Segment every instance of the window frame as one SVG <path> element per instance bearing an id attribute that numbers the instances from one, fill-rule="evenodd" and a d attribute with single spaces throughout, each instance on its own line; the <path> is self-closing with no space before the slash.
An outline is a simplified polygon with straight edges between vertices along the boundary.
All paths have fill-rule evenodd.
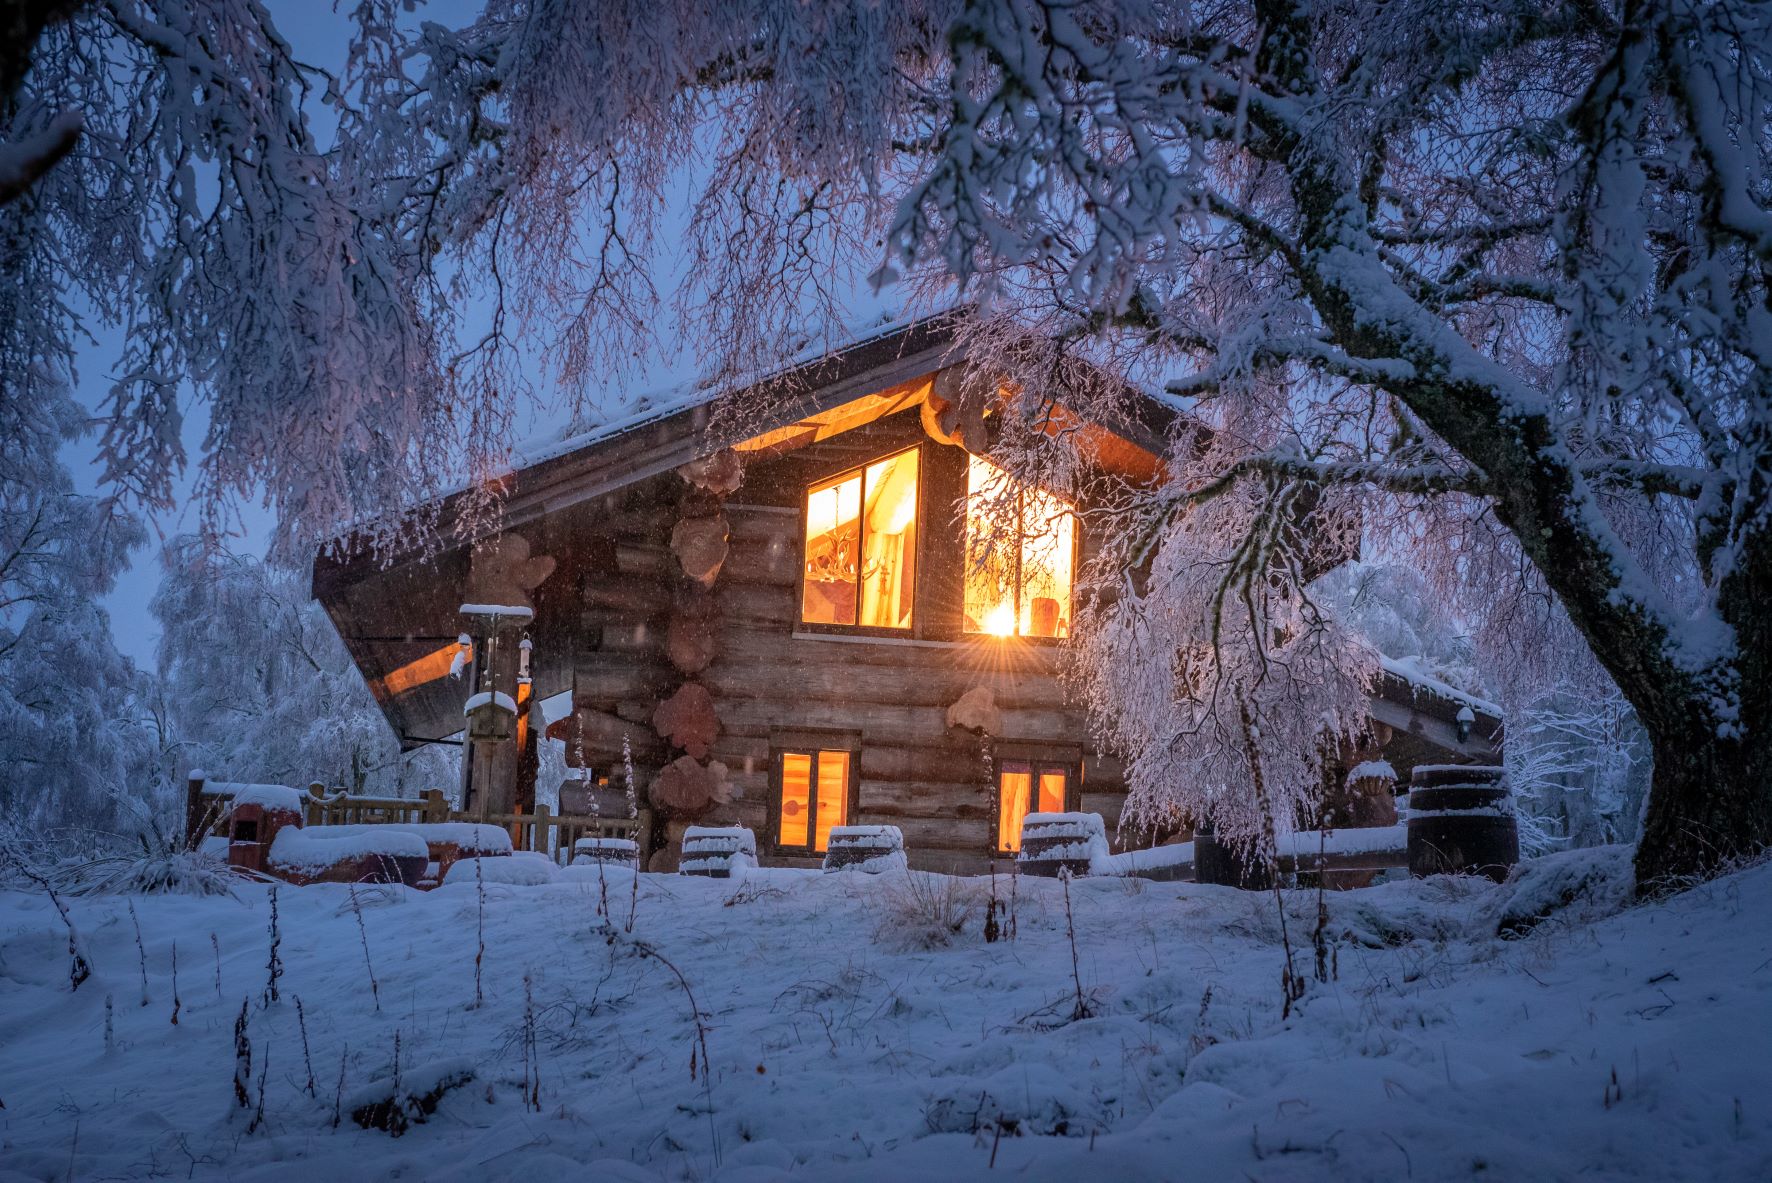
<path id="1" fill-rule="evenodd" d="M 794 730 L 773 732 L 770 739 L 769 784 L 766 819 L 766 842 L 769 853 L 778 857 L 821 858 L 825 852 L 815 849 L 820 755 L 825 752 L 840 752 L 849 756 L 845 793 L 844 825 L 854 824 L 859 808 L 861 738 L 859 732 L 841 731 Z M 804 846 L 785 845 L 780 841 L 784 759 L 789 754 L 812 755 L 813 765 L 808 797 L 807 842 Z"/>
<path id="2" fill-rule="evenodd" d="M 1081 509 L 1043 487 L 1018 481 L 988 456 L 977 456 L 1005 474 L 1016 486 L 1017 543 L 1014 554 L 1014 576 L 1013 607 L 1017 631 L 1020 626 L 1024 554 L 1028 541 L 1025 532 L 1026 497 L 1029 491 L 1043 494 L 1064 505 L 1072 521 L 1069 592 L 1072 621 L 1076 615 L 1078 574 L 1083 548 L 1083 518 Z M 1049 636 L 1016 631 L 1008 634 L 999 634 L 967 627 L 965 580 L 971 575 L 970 533 L 972 490 L 968 477 L 964 494 L 965 509 L 961 516 L 960 548 L 962 569 L 960 616 L 960 637 L 971 640 L 1012 641 L 1059 644 L 1069 641 L 1069 636 Z"/>
<path id="3" fill-rule="evenodd" d="M 1015 859 L 1020 852 L 1003 848 L 999 843 L 1003 820 L 1003 773 L 1011 765 L 1027 766 L 1033 775 L 1032 787 L 1035 796 L 1027 813 L 1039 812 L 1037 797 L 1039 776 L 1044 771 L 1060 771 L 1065 777 L 1064 798 L 1060 812 L 1079 812 L 1081 807 L 1083 760 L 1080 747 L 1011 741 L 995 744 L 993 751 L 991 792 L 992 796 L 991 823 L 988 839 L 993 859 Z M 1052 640 L 1056 638 L 1027 638 L 1035 640 Z"/>
<path id="4" fill-rule="evenodd" d="M 921 623 L 920 608 L 924 587 L 924 560 L 927 531 L 926 492 L 927 456 L 920 441 L 904 446 L 894 446 L 870 458 L 804 484 L 799 492 L 799 562 L 795 588 L 794 630 L 809 633 L 896 638 L 916 637 Z M 816 492 L 843 484 L 852 477 L 861 477 L 863 510 L 860 516 L 860 547 L 865 554 L 867 531 L 865 506 L 867 469 L 884 461 L 912 452 L 917 453 L 916 496 L 916 537 L 912 553 L 911 608 L 908 622 L 901 627 L 817 622 L 805 620 L 805 594 L 809 545 L 809 514 L 811 497 Z M 858 570 L 856 589 L 856 614 L 859 620 L 861 610 L 861 576 Z"/>

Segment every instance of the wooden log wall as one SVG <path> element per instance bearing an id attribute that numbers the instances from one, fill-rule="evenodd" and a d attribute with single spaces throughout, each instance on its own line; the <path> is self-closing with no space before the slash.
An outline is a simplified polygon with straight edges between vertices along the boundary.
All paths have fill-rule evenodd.
<path id="1" fill-rule="evenodd" d="M 994 839 L 994 746 L 1015 740 L 1068 747 L 1082 754 L 1081 808 L 1103 814 L 1110 831 L 1117 825 L 1125 788 L 1116 759 L 1099 758 L 1091 746 L 1082 709 L 1069 701 L 1059 675 L 1062 652 L 1058 646 L 1035 640 L 962 637 L 959 630 L 960 521 L 947 512 L 964 489 L 965 452 L 927 440 L 913 410 L 773 459 L 752 457 L 744 486 L 726 504 L 731 549 L 713 594 L 716 603 L 717 654 L 696 679 L 712 693 L 722 729 L 708 751 L 711 759 L 727 765 L 735 798 L 703 820 L 753 827 L 765 852 L 773 836 L 767 833 L 772 735 L 782 729 L 861 732 L 857 824 L 897 824 L 903 830 L 913 866 L 971 872 L 988 868 Z M 912 637 L 861 637 L 852 633 L 814 633 L 799 626 L 802 502 L 806 485 L 910 445 L 922 444 L 919 559 Z M 1002 719 L 988 765 L 985 739 L 947 724 L 947 709 L 974 686 L 989 689 Z"/>
<path id="2" fill-rule="evenodd" d="M 1017 741 L 1053 745 L 1082 753 L 1081 806 L 1116 827 L 1124 794 L 1121 764 L 1092 751 L 1082 709 L 1069 701 L 1059 676 L 1062 651 L 1050 642 L 963 637 L 958 630 L 961 524 L 950 508 L 964 489 L 965 452 L 927 440 L 913 410 L 779 456 L 748 456 L 744 484 L 718 507 L 727 525 L 729 550 L 710 588 L 686 579 L 670 544 L 691 487 L 674 473 L 655 479 L 572 527 L 569 538 L 578 604 L 575 635 L 549 640 L 572 654 L 574 705 L 568 758 L 620 775 L 622 736 L 629 740 L 643 797 L 666 764 L 686 754 L 654 729 L 657 708 L 688 682 L 706 687 L 719 724 L 702 762 L 724 764 L 732 798 L 697 819 L 704 824 L 743 824 L 756 831 L 765 864 L 773 837 L 768 831 L 772 735 L 784 731 L 860 732 L 859 804 L 851 823 L 898 825 L 914 867 L 971 872 L 988 869 L 994 839 L 996 746 Z M 923 448 L 914 630 L 908 638 L 810 632 L 798 624 L 803 495 L 808 484 L 917 443 Z M 947 709 L 979 685 L 989 688 L 1001 721 L 987 766 L 985 739 L 947 723 Z M 690 619 L 706 622 L 687 658 L 670 643 Z"/>

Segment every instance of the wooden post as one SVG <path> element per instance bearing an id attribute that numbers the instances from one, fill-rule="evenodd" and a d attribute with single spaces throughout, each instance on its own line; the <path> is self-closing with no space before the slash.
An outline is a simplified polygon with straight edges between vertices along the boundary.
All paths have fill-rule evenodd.
<path id="1" fill-rule="evenodd" d="M 321 782 L 311 782 L 308 787 L 307 799 L 304 803 L 305 824 L 312 826 L 325 824 L 325 785 Z"/>
<path id="2" fill-rule="evenodd" d="M 202 798 L 202 791 L 205 781 L 202 776 L 191 776 L 187 783 L 186 837 L 186 849 L 194 850 L 200 845 L 205 815 Z"/>
<path id="3" fill-rule="evenodd" d="M 425 792 L 424 821 L 438 823 L 447 821 L 449 809 L 447 800 L 442 790 L 434 788 Z"/>
<path id="4" fill-rule="evenodd" d="M 537 852 L 552 855 L 547 831 L 551 814 L 549 807 L 542 803 L 537 803 L 534 812 L 534 835 L 532 849 Z"/>

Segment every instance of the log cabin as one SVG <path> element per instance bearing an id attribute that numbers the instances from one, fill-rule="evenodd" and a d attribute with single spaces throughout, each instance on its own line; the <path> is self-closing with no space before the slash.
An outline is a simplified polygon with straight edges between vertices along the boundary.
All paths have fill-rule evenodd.
<path id="1" fill-rule="evenodd" d="M 994 408 L 965 393 L 979 386 L 955 321 L 942 317 L 883 327 L 841 348 L 722 395 L 692 391 L 558 443 L 502 480 L 498 533 L 388 556 L 355 539 L 316 560 L 312 585 L 403 745 L 464 742 L 464 809 L 496 815 L 535 806 L 532 702 L 570 692 L 571 711 L 548 727 L 576 771 L 560 796 L 620 809 L 628 781 L 651 818 L 651 867 L 670 870 L 688 823 L 749 826 L 764 865 L 817 865 L 832 825 L 885 823 L 901 828 L 913 867 L 975 873 L 1014 856 L 1029 811 L 1093 811 L 1115 831 L 1125 793 L 1120 759 L 1096 748 L 1084 710 L 1067 698 L 1060 663 L 1083 592 L 1077 578 L 1101 544 L 1085 527 L 1086 510 L 1040 488 L 1017 488 L 990 458 Z M 1500 720 L 1488 711 L 1470 725 L 1468 705 L 1391 675 L 1374 696 L 1374 729 L 1393 763 L 1492 756 Z M 1125 388 L 1120 399 L 1079 399 L 1054 420 L 1124 487 L 1158 480 L 1178 414 L 1167 402 Z M 1000 515 L 1007 495 L 1020 537 L 1006 547 L 983 545 L 979 506 L 989 498 Z M 515 729 L 463 727 L 464 700 L 483 706 L 511 694 Z M 442 502 L 438 538 L 469 513 L 470 490 Z"/>

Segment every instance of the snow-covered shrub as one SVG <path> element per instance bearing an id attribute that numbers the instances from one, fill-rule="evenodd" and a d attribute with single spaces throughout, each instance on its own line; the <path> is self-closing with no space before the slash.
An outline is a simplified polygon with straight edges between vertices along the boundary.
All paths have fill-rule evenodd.
<path id="1" fill-rule="evenodd" d="M 134 854 L 125 852 L 63 867 L 59 877 L 72 895 L 178 893 L 198 896 L 231 895 L 242 877 L 239 872 L 208 852 L 172 847 L 150 847 L 146 844 Z"/>
<path id="2" fill-rule="evenodd" d="M 452 1059 L 400 1071 L 398 1075 L 377 1079 L 359 1089 L 342 1103 L 357 1123 L 365 1129 L 380 1129 L 397 1138 L 412 1125 L 424 1123 L 448 1092 L 473 1081 L 476 1073 L 468 1060 Z"/>
<path id="3" fill-rule="evenodd" d="M 1480 928 L 1506 938 L 1521 938 L 1551 920 L 1566 925 L 1585 925 L 1619 912 L 1633 901 L 1635 881 L 1631 847 L 1614 845 L 1558 853 L 1523 862 L 1479 913 Z"/>
<path id="4" fill-rule="evenodd" d="M 1487 695 L 1469 625 L 1449 610 L 1444 599 L 1417 568 L 1400 563 L 1353 560 L 1339 566 L 1312 583 L 1311 590 L 1338 619 L 1364 637 L 1376 650 L 1393 659 L 1408 660 L 1428 676 L 1469 694 Z"/>
<path id="5" fill-rule="evenodd" d="M 902 875 L 891 875 L 884 880 L 880 897 L 884 904 L 884 914 L 875 933 L 876 940 L 891 947 L 904 950 L 930 950 L 950 946 L 981 906 L 981 890 L 971 881 L 954 876 L 906 870 Z"/>

